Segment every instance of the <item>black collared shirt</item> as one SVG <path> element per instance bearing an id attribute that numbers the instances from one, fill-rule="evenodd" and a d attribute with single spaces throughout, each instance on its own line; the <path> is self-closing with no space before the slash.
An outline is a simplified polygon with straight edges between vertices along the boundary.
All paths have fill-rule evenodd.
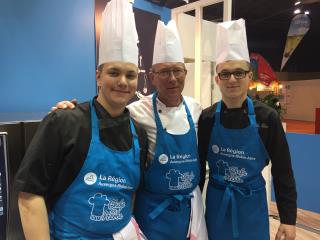
<path id="1" fill-rule="evenodd" d="M 91 121 L 90 102 L 78 104 L 75 109 L 67 110 L 60 109 L 46 116 L 40 124 L 35 135 L 30 144 L 18 171 L 15 181 L 15 186 L 16 190 L 44 196 L 49 210 L 55 201 L 67 188 L 72 182 L 78 174 L 86 158 L 91 139 Z M 118 117 L 112 118 L 108 112 L 94 99 L 94 104 L 99 119 L 100 139 L 105 145 L 114 150 L 123 151 L 130 150 L 132 143 L 132 135 L 130 130 L 129 117 L 129 112 L 126 108 L 124 113 Z M 146 132 L 135 121 L 134 124 L 138 135 L 140 148 L 141 174 L 145 165 L 148 145 Z"/>
<path id="2" fill-rule="evenodd" d="M 288 145 L 283 127 L 277 112 L 273 109 L 258 101 L 254 101 L 254 109 L 259 130 L 259 135 L 263 142 L 271 160 L 272 165 L 271 172 L 273 177 L 273 181 L 276 199 L 280 217 L 282 223 L 287 224 L 294 225 L 296 221 L 297 207 L 296 201 L 297 197 L 295 182 L 291 163 L 291 159 Z M 202 111 L 198 125 L 198 144 L 200 161 L 201 163 L 202 175 L 200 185 L 202 189 L 205 179 L 205 166 L 211 133 L 214 121 L 214 114 L 216 110 L 217 104 L 216 104 Z M 221 123 L 225 128 L 236 129 L 240 129 L 248 126 L 249 124 L 247 102 L 245 101 L 240 108 L 228 109 L 222 101 L 221 114 Z M 266 158 L 266 166 L 269 160 Z"/>

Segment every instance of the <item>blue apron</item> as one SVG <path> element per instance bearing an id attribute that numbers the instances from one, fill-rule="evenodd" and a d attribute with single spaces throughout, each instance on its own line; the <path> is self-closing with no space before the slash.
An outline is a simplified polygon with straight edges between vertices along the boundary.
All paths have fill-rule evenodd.
<path id="1" fill-rule="evenodd" d="M 132 147 L 129 151 L 116 151 L 109 148 L 100 141 L 97 115 L 91 100 L 91 115 L 92 133 L 90 146 L 87 156 L 79 173 L 75 179 L 65 192 L 61 196 L 54 205 L 49 215 L 50 231 L 51 239 L 113 239 L 112 234 L 119 231 L 131 220 L 132 196 L 139 184 L 140 178 L 140 168 L 139 143 L 135 128 L 130 119 L 130 126 L 133 140 Z"/>
<path id="2" fill-rule="evenodd" d="M 153 160 L 144 174 L 144 189 L 137 192 L 136 200 L 135 215 L 141 229 L 148 239 L 153 240 L 171 240 L 169 239 L 180 240 L 187 239 L 191 208 L 190 207 L 191 192 L 199 184 L 200 168 L 198 157 L 195 127 L 189 110 L 185 102 L 183 101 L 187 115 L 190 128 L 186 134 L 178 135 L 169 134 L 163 127 L 157 111 L 156 100 L 157 94 L 153 94 L 153 107 L 157 131 L 155 155 Z"/>
<path id="3" fill-rule="evenodd" d="M 206 199 L 206 220 L 209 238 L 211 240 L 229 240 L 233 239 L 250 240 L 269 240 L 269 225 L 265 186 L 265 181 L 261 173 L 265 165 L 268 158 L 268 154 L 260 138 L 256 124 L 256 120 L 254 112 L 254 107 L 251 99 L 247 98 L 250 125 L 242 129 L 226 129 L 221 125 L 220 120 L 221 102 L 219 102 L 216 110 L 214 126 L 212 130 L 208 153 L 208 161 L 210 169 L 209 180 Z"/>

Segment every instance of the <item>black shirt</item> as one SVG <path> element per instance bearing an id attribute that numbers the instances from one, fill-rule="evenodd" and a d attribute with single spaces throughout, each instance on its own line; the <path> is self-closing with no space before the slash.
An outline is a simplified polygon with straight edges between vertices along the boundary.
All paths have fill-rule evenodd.
<path id="1" fill-rule="evenodd" d="M 91 139 L 91 121 L 90 102 L 78 104 L 75 109 L 67 110 L 58 110 L 47 115 L 40 124 L 25 155 L 18 172 L 16 176 L 15 186 L 17 190 L 43 196 L 46 200 L 47 208 L 50 209 L 55 200 L 62 194 L 77 176 L 86 158 Z M 123 151 L 130 150 L 132 143 L 132 135 L 130 130 L 129 115 L 128 109 L 125 109 L 124 113 L 118 117 L 112 118 L 108 112 L 94 99 L 94 105 L 99 119 L 100 139 L 105 145 L 114 150 Z M 135 128 L 138 135 L 140 147 L 140 152 L 141 174 L 145 165 L 147 154 L 147 135 L 140 125 L 134 122 Z"/>
<path id="2" fill-rule="evenodd" d="M 273 181 L 278 210 L 280 215 L 281 223 L 294 225 L 296 221 L 297 207 L 296 201 L 297 197 L 295 182 L 292 169 L 289 149 L 284 130 L 277 112 L 273 109 L 258 101 L 254 101 L 254 111 L 255 111 L 259 134 L 268 153 L 272 164 L 271 172 L 273 177 Z M 217 104 L 214 105 L 204 110 L 203 111 L 199 119 L 198 128 L 198 147 L 202 173 L 200 185 L 201 189 L 203 188 L 205 179 L 206 161 L 209 144 L 209 142 L 214 121 L 214 114 L 216 110 Z M 240 108 L 228 109 L 222 101 L 221 114 L 221 123 L 225 128 L 238 129 L 247 127 L 249 124 L 247 101 L 245 101 Z M 270 160 L 266 158 L 266 166 Z"/>

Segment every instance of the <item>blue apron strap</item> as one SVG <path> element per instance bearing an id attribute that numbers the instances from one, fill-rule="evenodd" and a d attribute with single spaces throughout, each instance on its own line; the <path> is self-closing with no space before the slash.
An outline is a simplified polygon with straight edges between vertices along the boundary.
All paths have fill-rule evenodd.
<path id="1" fill-rule="evenodd" d="M 159 216 L 165 209 L 172 204 L 174 199 L 178 200 L 179 204 L 180 203 L 185 199 L 190 199 L 194 196 L 191 194 L 186 195 L 182 195 L 178 194 L 180 195 L 176 195 L 168 196 L 165 200 L 161 202 L 161 204 L 156 207 L 149 215 L 149 217 L 153 220 Z"/>
<path id="2" fill-rule="evenodd" d="M 254 107 L 253 102 L 249 97 L 247 97 L 248 111 L 248 115 L 250 123 L 251 126 L 255 127 L 256 125 L 256 119 L 254 111 Z"/>
<path id="3" fill-rule="evenodd" d="M 190 127 L 190 131 L 192 132 L 193 137 L 192 139 L 196 140 L 197 138 L 197 134 L 196 134 L 194 122 L 192 116 L 188 107 L 184 99 L 183 98 L 183 103 L 185 107 L 185 112 L 186 110 L 188 122 Z M 197 142 L 194 143 L 197 145 Z"/>
<path id="4" fill-rule="evenodd" d="M 171 200 L 172 199 L 168 198 L 165 200 L 152 211 L 149 215 L 149 217 L 153 220 L 157 217 L 170 205 L 171 201 Z"/>
<path id="5" fill-rule="evenodd" d="M 222 101 L 219 101 L 216 108 L 214 121 L 213 125 L 214 123 L 214 126 L 219 126 L 221 124 L 220 121 L 220 117 L 221 109 Z"/>
<path id="6" fill-rule="evenodd" d="M 140 148 L 139 144 L 138 135 L 137 135 L 135 127 L 131 118 L 130 119 L 130 127 L 132 135 L 133 140 L 132 143 L 133 143 L 132 146 L 134 154 L 134 162 L 139 163 L 140 161 Z"/>
<path id="7" fill-rule="evenodd" d="M 226 214 L 228 207 L 230 201 L 231 203 L 231 213 L 232 229 L 233 237 L 236 238 L 239 236 L 238 224 L 238 220 L 237 207 L 236 201 L 233 190 L 228 187 L 226 187 L 223 197 L 222 202 L 220 206 L 216 221 L 217 227 L 221 227 L 221 226 L 226 215 Z"/>
<path id="8" fill-rule="evenodd" d="M 162 134 L 164 130 L 157 110 L 156 99 L 158 94 L 159 93 L 155 92 L 152 97 L 153 109 L 155 120 L 157 130 L 157 134 L 160 138 L 162 141 L 163 142 L 164 142 L 164 138 L 163 134 Z"/>
<path id="9" fill-rule="evenodd" d="M 100 138 L 99 133 L 100 135 L 99 131 L 98 120 L 95 108 L 93 102 L 93 98 L 90 102 L 91 114 L 91 122 L 92 128 L 91 139 L 95 141 L 99 141 Z"/>
<path id="10" fill-rule="evenodd" d="M 238 218 L 237 207 L 236 200 L 234 194 L 234 193 L 235 192 L 231 191 L 231 201 L 232 217 L 232 224 L 233 236 L 234 238 L 238 238 L 239 237 L 238 222 Z"/>

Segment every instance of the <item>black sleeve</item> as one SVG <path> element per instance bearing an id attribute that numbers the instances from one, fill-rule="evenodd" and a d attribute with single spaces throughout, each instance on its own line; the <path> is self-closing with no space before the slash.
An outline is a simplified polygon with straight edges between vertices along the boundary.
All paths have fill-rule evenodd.
<path id="1" fill-rule="evenodd" d="M 271 172 L 273 177 L 273 181 L 277 206 L 279 212 L 281 223 L 292 225 L 295 225 L 296 221 L 297 213 L 297 195 L 295 181 L 292 168 L 290 155 L 289 148 L 285 133 L 283 129 L 281 121 L 276 112 L 270 115 L 270 121 L 271 123 L 268 136 L 268 142 L 266 143 L 266 147 L 270 157 L 272 165 Z"/>
<path id="2" fill-rule="evenodd" d="M 213 126 L 213 111 L 212 107 L 211 107 L 204 110 L 203 111 L 200 116 L 198 124 L 198 148 L 200 163 L 200 174 L 201 172 L 199 186 L 202 192 L 205 183 L 206 169 L 207 155 L 212 126 Z"/>
<path id="3" fill-rule="evenodd" d="M 140 176 L 141 174 L 140 182 L 140 186 L 142 182 L 143 184 L 144 171 L 146 167 L 147 158 L 148 148 L 148 140 L 146 131 L 142 128 L 142 126 L 134 120 L 132 119 L 134 123 L 138 136 L 140 148 Z"/>
<path id="4" fill-rule="evenodd" d="M 59 126 L 57 123 L 57 117 L 56 113 L 52 113 L 47 115 L 40 124 L 24 157 L 15 179 L 15 187 L 20 191 L 26 192 L 38 195 L 45 196 L 53 182 L 56 176 L 59 163 L 63 157 L 63 150 L 61 146 L 61 138 Z"/>

